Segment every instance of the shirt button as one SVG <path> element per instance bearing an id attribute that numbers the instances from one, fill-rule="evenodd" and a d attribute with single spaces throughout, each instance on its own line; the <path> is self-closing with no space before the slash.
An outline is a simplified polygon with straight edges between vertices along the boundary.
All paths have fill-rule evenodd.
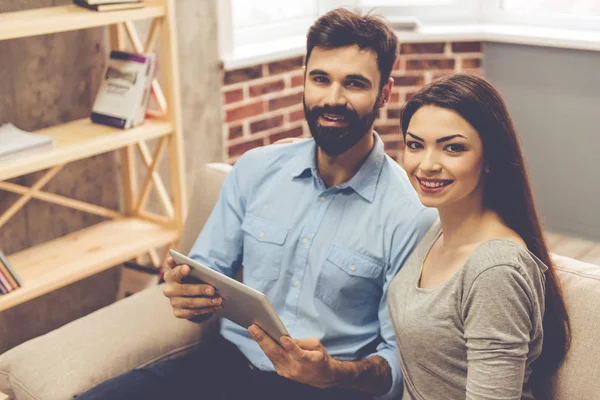
<path id="1" fill-rule="evenodd" d="M 264 237 L 265 233 L 264 235 L 264 232 L 260 232 L 259 235 L 259 237 Z"/>
<path id="2" fill-rule="evenodd" d="M 355 265 L 351 265 L 350 268 L 351 271 L 356 271 L 357 267 Z"/>
<path id="3" fill-rule="evenodd" d="M 303 240 L 304 243 L 308 243 L 309 242 L 309 238 L 308 237 L 304 237 Z"/>
<path id="4" fill-rule="evenodd" d="M 321 203 L 322 202 L 326 202 L 327 201 L 326 197 L 322 196 L 320 198 Z"/>
<path id="5" fill-rule="evenodd" d="M 295 280 L 293 283 L 293 284 L 294 287 L 298 287 L 300 285 L 300 281 L 299 280 Z"/>

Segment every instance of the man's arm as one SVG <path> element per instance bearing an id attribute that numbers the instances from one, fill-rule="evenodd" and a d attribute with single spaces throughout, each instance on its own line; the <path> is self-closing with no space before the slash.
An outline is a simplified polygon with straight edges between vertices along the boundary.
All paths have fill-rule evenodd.
<path id="1" fill-rule="evenodd" d="M 245 203 L 244 188 L 240 186 L 240 172 L 244 168 L 239 166 L 247 161 L 243 156 L 228 175 L 223 183 L 217 203 L 190 251 L 190 257 L 232 278 L 236 273 L 241 263 L 242 253 L 242 233 L 241 226 L 245 212 Z M 179 318 L 186 319 L 196 322 L 202 322 L 211 317 L 216 310 L 222 307 L 222 299 L 216 295 L 213 287 L 195 282 L 188 277 L 190 269 L 186 264 L 177 266 L 169 257 L 168 264 L 170 268 L 164 275 L 165 283 L 163 294 L 170 299 L 174 315 Z M 190 213 L 195 212 L 191 206 Z"/>

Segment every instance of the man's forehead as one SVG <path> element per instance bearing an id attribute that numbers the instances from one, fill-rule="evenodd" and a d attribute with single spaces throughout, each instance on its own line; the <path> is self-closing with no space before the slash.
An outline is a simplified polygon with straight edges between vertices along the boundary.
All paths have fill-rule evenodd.
<path id="1" fill-rule="evenodd" d="M 363 75 L 372 80 L 378 79 L 379 73 L 377 59 L 377 55 L 372 49 L 360 49 L 357 45 L 331 49 L 326 49 L 315 47 L 312 51 L 307 64 L 307 72 L 309 73 L 313 70 L 320 70 L 329 74 L 349 76 L 347 75 Z"/>

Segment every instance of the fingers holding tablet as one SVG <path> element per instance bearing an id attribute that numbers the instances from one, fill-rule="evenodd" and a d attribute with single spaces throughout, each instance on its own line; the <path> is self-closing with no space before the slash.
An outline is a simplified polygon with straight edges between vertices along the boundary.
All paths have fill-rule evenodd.
<path id="1" fill-rule="evenodd" d="M 202 283 L 185 283 L 189 280 L 190 266 L 183 264 L 172 267 L 172 261 L 171 258 L 168 262 L 170 268 L 164 275 L 165 285 L 163 289 L 164 295 L 169 298 L 175 317 L 187 319 L 191 317 L 213 313 L 223 307 L 223 299 L 219 296 L 215 294 L 215 289 L 210 285 Z"/>

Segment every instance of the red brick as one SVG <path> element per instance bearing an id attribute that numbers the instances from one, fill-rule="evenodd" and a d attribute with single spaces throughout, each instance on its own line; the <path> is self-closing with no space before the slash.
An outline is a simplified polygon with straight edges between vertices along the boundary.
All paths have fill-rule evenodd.
<path id="1" fill-rule="evenodd" d="M 374 129 L 377 133 L 381 135 L 394 134 L 399 134 L 400 132 L 400 127 L 398 123 L 393 123 L 395 124 L 385 124 L 387 125 L 380 124 L 376 124 Z"/>
<path id="2" fill-rule="evenodd" d="M 390 99 L 390 102 L 394 103 L 398 103 L 400 100 L 400 94 L 396 92 L 393 92 Z"/>
<path id="3" fill-rule="evenodd" d="M 397 59 L 394 65 L 393 70 L 399 70 L 401 69 L 400 60 L 401 59 Z"/>
<path id="4" fill-rule="evenodd" d="M 290 122 L 294 122 L 305 119 L 305 116 L 304 109 L 300 109 L 302 110 L 297 110 L 289 113 L 289 120 Z"/>
<path id="5" fill-rule="evenodd" d="M 415 76 L 407 75 L 403 75 L 401 76 L 393 76 L 395 86 L 423 86 L 424 84 L 424 77 L 420 75 Z"/>
<path id="6" fill-rule="evenodd" d="M 251 133 L 254 133 L 267 130 L 273 128 L 283 125 L 283 115 L 279 115 L 271 118 L 264 119 L 254 122 L 250 124 L 250 129 Z"/>
<path id="7" fill-rule="evenodd" d="M 284 81 L 281 79 L 279 80 L 265 83 L 252 86 L 250 86 L 249 91 L 249 95 L 252 97 L 263 95 L 269 93 L 280 91 L 284 89 L 285 85 Z"/>
<path id="8" fill-rule="evenodd" d="M 481 61 L 483 61 L 479 58 L 471 58 L 469 59 L 463 59 L 462 62 L 462 68 L 465 69 L 473 69 L 480 68 L 481 66 Z"/>
<path id="9" fill-rule="evenodd" d="M 416 93 L 417 92 L 407 92 L 405 95 L 405 101 L 409 101 Z"/>
<path id="10" fill-rule="evenodd" d="M 258 147 L 263 146 L 263 139 L 256 139 L 250 141 L 241 143 L 236 145 L 230 146 L 228 150 L 229 157 L 232 157 L 241 155 L 247 151 L 254 148 Z"/>
<path id="11" fill-rule="evenodd" d="M 393 150 L 401 150 L 402 148 L 402 136 L 398 134 L 389 134 L 387 135 L 382 135 L 382 139 L 384 143 L 384 148 L 386 151 Z"/>
<path id="12" fill-rule="evenodd" d="M 236 102 L 243 100 L 243 90 L 241 89 L 235 89 L 237 90 L 233 90 L 225 92 L 225 103 L 228 104 Z"/>
<path id="13" fill-rule="evenodd" d="M 303 132 L 303 128 L 301 127 L 297 127 L 295 128 L 276 133 L 269 136 L 269 140 L 271 144 L 279 140 L 286 138 L 294 137 L 298 137 L 302 136 Z"/>
<path id="14" fill-rule="evenodd" d="M 399 119 L 401 115 L 401 109 L 397 108 L 388 108 L 387 111 L 387 115 L 388 119 Z"/>
<path id="15" fill-rule="evenodd" d="M 452 52 L 456 53 L 473 52 L 481 52 L 482 50 L 482 43 L 480 42 L 453 42 L 452 45 Z"/>
<path id="16" fill-rule="evenodd" d="M 450 70 L 454 69 L 455 65 L 455 59 L 424 59 L 422 60 L 407 60 L 407 70 L 424 70 L 441 69 Z"/>
<path id="17" fill-rule="evenodd" d="M 271 111 L 303 103 L 302 102 L 302 93 L 298 93 L 290 95 L 273 99 L 269 101 L 269 110 Z"/>
<path id="18" fill-rule="evenodd" d="M 291 78 L 291 86 L 294 87 L 303 86 L 304 82 L 304 74 L 299 74 L 301 75 L 296 75 Z"/>
<path id="19" fill-rule="evenodd" d="M 303 65 L 303 57 L 298 57 L 275 62 L 268 64 L 268 70 L 270 75 L 273 75 L 300 69 Z"/>
<path id="20" fill-rule="evenodd" d="M 224 85 L 228 85 L 262 77 L 262 65 L 259 65 L 230 71 L 225 71 L 223 81 Z"/>
<path id="21" fill-rule="evenodd" d="M 226 121 L 229 122 L 235 121 L 254 116 L 263 113 L 264 111 L 263 101 L 258 101 L 253 103 L 242 106 L 237 107 L 226 111 Z"/>
<path id="22" fill-rule="evenodd" d="M 237 125 L 233 126 L 230 126 L 229 128 L 228 139 L 234 139 L 243 136 L 243 126 L 241 125 Z"/>
<path id="23" fill-rule="evenodd" d="M 445 43 L 407 43 L 401 44 L 400 50 L 400 54 L 435 54 L 444 53 Z"/>

